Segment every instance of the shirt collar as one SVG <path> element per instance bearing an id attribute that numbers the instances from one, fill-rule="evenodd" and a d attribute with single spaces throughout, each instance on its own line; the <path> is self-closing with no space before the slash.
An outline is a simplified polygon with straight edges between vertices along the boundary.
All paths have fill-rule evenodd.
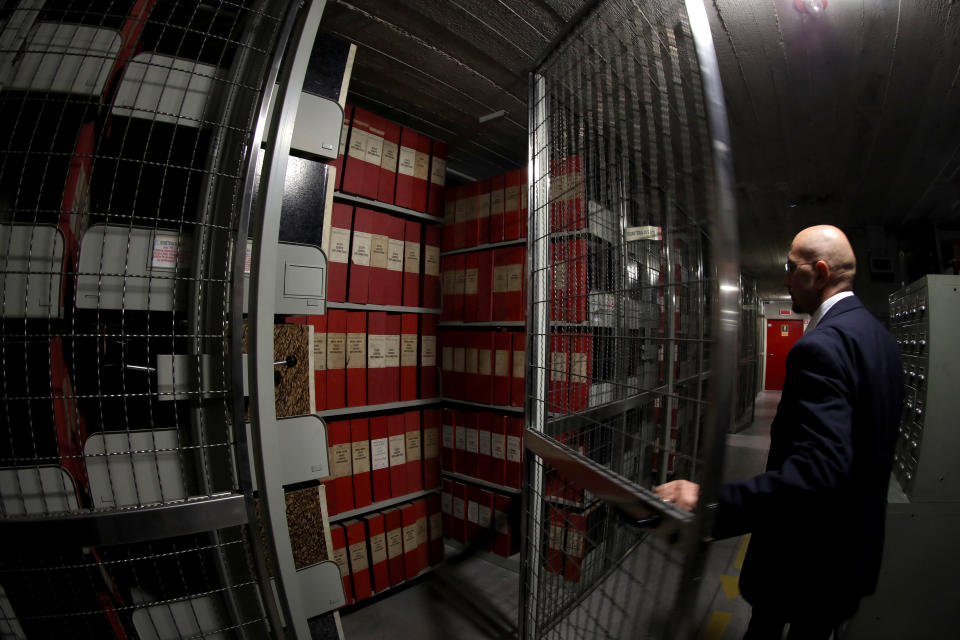
<path id="1" fill-rule="evenodd" d="M 816 328 L 817 325 L 824 315 L 838 302 L 844 298 L 854 295 L 854 292 L 850 291 L 844 291 L 835 294 L 829 298 L 823 301 L 817 309 L 812 315 L 806 330 L 808 332 Z"/>

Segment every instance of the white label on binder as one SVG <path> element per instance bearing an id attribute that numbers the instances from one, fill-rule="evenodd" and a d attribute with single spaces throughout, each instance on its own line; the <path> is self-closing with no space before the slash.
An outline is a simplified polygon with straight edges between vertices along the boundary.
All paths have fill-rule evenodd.
<path id="1" fill-rule="evenodd" d="M 415 169 L 415 159 L 416 153 L 414 149 L 405 146 L 401 146 L 399 154 L 399 158 L 397 170 L 398 174 L 406 176 L 413 176 Z"/>
<path id="2" fill-rule="evenodd" d="M 387 259 L 387 269 L 393 271 L 403 271 L 404 265 L 404 244 L 403 240 L 392 238 L 388 238 Z"/>
<path id="3" fill-rule="evenodd" d="M 361 266 L 370 266 L 371 240 L 371 234 L 367 232 L 353 231 L 353 241 L 352 260 L 353 264 Z"/>
<path id="4" fill-rule="evenodd" d="M 379 438 L 371 441 L 371 447 L 372 469 L 375 470 L 385 469 L 389 467 L 389 443 L 388 438 Z"/>

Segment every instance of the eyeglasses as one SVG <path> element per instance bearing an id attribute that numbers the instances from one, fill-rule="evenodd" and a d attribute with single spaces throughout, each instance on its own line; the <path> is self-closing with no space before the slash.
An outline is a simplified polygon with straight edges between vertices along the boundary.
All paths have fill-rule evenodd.
<path id="1" fill-rule="evenodd" d="M 784 265 L 785 271 L 789 274 L 793 274 L 799 266 L 806 265 L 811 265 L 817 262 L 795 263 L 788 260 Z"/>

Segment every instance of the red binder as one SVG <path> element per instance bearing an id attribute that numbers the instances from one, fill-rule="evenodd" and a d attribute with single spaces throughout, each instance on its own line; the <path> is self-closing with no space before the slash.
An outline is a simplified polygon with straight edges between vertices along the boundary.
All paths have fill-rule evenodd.
<path id="1" fill-rule="evenodd" d="M 443 537 L 452 538 L 452 522 L 453 482 L 445 478 L 442 483 L 441 498 L 442 525 Z"/>
<path id="2" fill-rule="evenodd" d="M 582 162 L 579 155 L 551 160 L 550 216 L 551 220 L 551 231 L 579 229 L 584 227 L 586 222 L 586 204 L 584 179 Z M 520 179 L 526 182 L 524 174 Z M 521 201 L 521 207 L 526 203 Z"/>
<path id="3" fill-rule="evenodd" d="M 454 456 L 455 446 L 454 433 L 455 429 L 454 424 L 454 412 L 449 409 L 443 409 L 441 413 L 442 431 L 441 465 L 443 470 L 452 471 L 456 471 L 454 464 Z"/>
<path id="4" fill-rule="evenodd" d="M 394 196 L 401 130 L 401 126 L 392 122 L 384 121 L 384 134 L 382 155 L 379 172 L 377 200 L 387 203 L 394 203 Z"/>
<path id="5" fill-rule="evenodd" d="M 400 355 L 401 333 L 401 314 L 389 313 L 386 318 L 386 332 L 384 366 L 384 392 L 383 396 L 385 402 L 394 402 L 399 401 L 400 385 Z"/>
<path id="6" fill-rule="evenodd" d="M 466 529 L 467 519 L 467 488 L 464 484 L 457 482 L 452 482 L 452 513 L 451 522 L 452 538 L 461 542 L 467 542 L 467 533 Z"/>
<path id="7" fill-rule="evenodd" d="M 495 332 L 494 337 L 494 359 L 492 403 L 501 406 L 510 405 L 511 374 L 510 357 L 512 344 L 512 334 L 508 332 Z"/>
<path id="8" fill-rule="evenodd" d="M 571 411 L 579 411 L 589 407 L 589 394 L 592 376 L 592 365 L 593 341 L 590 335 L 571 336 L 569 399 L 569 406 Z"/>
<path id="9" fill-rule="evenodd" d="M 493 376 L 494 358 L 494 333 L 489 331 L 476 332 L 478 348 L 477 401 L 486 404 L 493 404 L 493 386 L 494 380 Z"/>
<path id="10" fill-rule="evenodd" d="M 401 144 L 398 164 L 395 197 L 394 203 L 399 206 L 423 212 L 426 210 L 430 140 L 410 129 L 403 127 L 401 135 Z"/>
<path id="11" fill-rule="evenodd" d="M 567 320 L 573 322 L 583 322 L 587 321 L 588 301 L 588 282 L 587 278 L 588 260 L 588 248 L 586 239 L 577 239 L 565 242 L 572 258 L 571 264 L 567 271 L 567 300 L 566 304 L 568 311 Z"/>
<path id="12" fill-rule="evenodd" d="M 462 186 L 461 197 L 458 202 L 457 227 L 455 233 L 455 241 L 458 248 L 467 248 L 476 246 L 478 238 L 478 183 L 474 182 Z"/>
<path id="13" fill-rule="evenodd" d="M 367 404 L 366 383 L 367 366 L 366 347 L 367 338 L 366 331 L 366 312 L 347 312 L 346 366 L 346 378 L 347 406 L 361 406 Z"/>
<path id="14" fill-rule="evenodd" d="M 493 256 L 493 251 L 481 251 L 476 254 L 478 259 L 476 316 L 476 320 L 480 322 L 488 322 L 493 320 L 492 294 Z"/>
<path id="15" fill-rule="evenodd" d="M 328 509 L 330 516 L 352 510 L 354 506 L 352 459 L 351 442 L 351 420 L 340 420 L 327 423 L 327 433 L 331 479 L 326 481 Z"/>
<path id="16" fill-rule="evenodd" d="M 520 184 L 519 195 L 520 205 L 518 219 L 518 233 L 520 238 L 526 238 L 528 234 L 527 232 L 528 226 L 528 203 L 529 189 L 527 167 L 520 168 Z"/>
<path id="17" fill-rule="evenodd" d="M 426 498 L 428 520 L 429 556 L 429 563 L 431 567 L 440 564 L 443 560 L 444 554 L 443 535 L 443 515 L 441 505 L 441 496 L 437 494 L 432 494 Z"/>
<path id="18" fill-rule="evenodd" d="M 492 243 L 504 241 L 504 193 L 505 175 L 500 175 L 491 179 L 490 194 L 490 210 L 489 241 Z"/>
<path id="19" fill-rule="evenodd" d="M 478 252 L 472 252 L 464 255 L 464 282 L 463 311 L 462 318 L 464 322 L 474 322 L 478 320 L 478 286 L 479 256 Z"/>
<path id="20" fill-rule="evenodd" d="M 414 502 L 415 507 L 416 519 L 417 552 L 418 558 L 418 572 L 426 569 L 429 565 L 429 554 L 430 550 L 429 546 L 428 527 L 428 511 L 426 499 L 420 499 Z"/>
<path id="21" fill-rule="evenodd" d="M 464 469 L 463 473 L 471 477 L 477 478 L 477 460 L 479 444 L 478 425 L 478 420 L 479 414 L 475 412 L 469 411 L 462 414 L 464 418 L 465 428 L 465 440 Z"/>
<path id="22" fill-rule="evenodd" d="M 450 321 L 454 321 L 455 296 L 456 292 L 455 281 L 456 276 L 455 263 L 456 256 L 444 256 L 441 258 L 442 272 L 442 303 L 441 320 L 445 322 Z"/>
<path id="23" fill-rule="evenodd" d="M 525 279 L 524 268 L 525 248 L 518 246 L 498 249 L 494 252 L 493 267 L 493 312 L 494 320 L 517 321 L 524 320 L 525 312 L 524 283 Z"/>
<path id="24" fill-rule="evenodd" d="M 495 532 L 494 539 L 493 552 L 503 557 L 510 557 L 512 554 L 512 537 L 510 513 L 512 505 L 512 500 L 510 497 L 498 494 L 494 494 L 494 508 L 493 525 Z"/>
<path id="25" fill-rule="evenodd" d="M 383 511 L 386 534 L 390 585 L 394 586 L 404 581 L 405 577 L 404 566 L 402 519 L 402 511 L 398 508 L 392 508 Z"/>
<path id="26" fill-rule="evenodd" d="M 435 225 L 427 225 L 425 230 L 422 277 L 422 303 L 424 307 L 432 309 L 440 308 L 440 229 Z"/>
<path id="27" fill-rule="evenodd" d="M 548 412 L 567 412 L 568 408 L 569 380 L 569 336 L 553 334 L 550 339 L 550 355 L 547 407 Z"/>
<path id="28" fill-rule="evenodd" d="M 428 190 L 427 212 L 438 217 L 444 216 L 444 194 L 446 171 L 447 144 L 437 140 L 432 140 L 430 178 Z"/>
<path id="29" fill-rule="evenodd" d="M 391 496 L 395 498 L 408 494 L 407 483 L 406 450 L 405 435 L 405 426 L 403 414 L 393 414 L 388 416 L 388 435 Z"/>
<path id="30" fill-rule="evenodd" d="M 521 488 L 522 480 L 522 454 L 523 418 L 510 416 L 506 420 L 507 424 L 506 471 L 506 486 L 518 489 Z"/>
<path id="31" fill-rule="evenodd" d="M 382 127 L 376 126 L 380 119 L 360 107 L 354 110 L 347 152 L 344 158 L 342 191 L 373 199 L 377 197 L 380 166 L 384 132 Z"/>
<path id="32" fill-rule="evenodd" d="M 344 110 L 344 115 L 339 144 L 338 156 L 333 165 L 336 170 L 335 177 L 335 190 L 341 190 L 342 188 L 344 161 L 344 157 L 346 153 L 350 129 L 352 120 L 352 116 L 354 109 L 353 105 L 347 104 Z"/>
<path id="33" fill-rule="evenodd" d="M 380 404 L 386 402 L 385 373 L 385 358 L 387 334 L 387 314 L 383 312 L 368 312 L 367 341 L 367 366 L 366 370 L 368 394 L 367 403 L 372 404 Z"/>
<path id="34" fill-rule="evenodd" d="M 353 519 L 343 523 L 346 532 L 349 562 L 355 598 L 359 601 L 369 597 L 372 593 L 369 569 L 366 534 L 364 524 L 361 520 Z"/>
<path id="35" fill-rule="evenodd" d="M 414 314 L 403 314 L 401 318 L 400 371 L 399 401 L 408 401 L 417 399 L 419 342 L 418 337 L 418 316 Z"/>
<path id="36" fill-rule="evenodd" d="M 564 548 L 565 512 L 561 509 L 554 506 L 550 506 L 548 520 L 549 524 L 547 534 L 546 569 L 551 572 L 559 574 L 563 573 Z"/>
<path id="37" fill-rule="evenodd" d="M 462 388 L 465 393 L 462 397 L 468 401 L 478 402 L 480 380 L 479 375 L 479 360 L 478 356 L 479 352 L 479 332 L 463 332 L 460 337 L 465 341 L 465 368 Z"/>
<path id="38" fill-rule="evenodd" d="M 388 214 L 372 211 L 368 213 L 371 218 L 370 231 L 370 254 L 368 276 L 368 285 L 367 302 L 373 304 L 386 304 L 386 300 L 389 294 L 387 272 L 387 262 L 389 247 L 389 241 L 388 228 L 392 219 Z"/>
<path id="39" fill-rule="evenodd" d="M 520 190 L 522 177 L 521 170 L 514 170 L 505 174 L 504 195 L 504 240 L 512 240 L 520 238 L 520 226 L 519 222 L 520 216 Z"/>
<path id="40" fill-rule="evenodd" d="M 493 545 L 493 532 L 492 528 L 494 504 L 494 494 L 486 490 L 478 489 L 476 493 L 476 499 L 478 507 L 477 528 L 477 546 L 486 551 L 492 551 Z"/>
<path id="41" fill-rule="evenodd" d="M 350 420 L 354 500 L 354 508 L 361 508 L 372 503 L 371 482 L 369 429 L 368 418 Z"/>
<path id="42" fill-rule="evenodd" d="M 454 455 L 453 470 L 457 473 L 466 475 L 466 432 L 467 428 L 466 419 L 466 412 L 462 411 L 453 411 L 454 440 Z"/>
<path id="43" fill-rule="evenodd" d="M 453 257 L 452 269 L 454 273 L 452 304 L 452 311 L 451 320 L 456 321 L 462 321 L 466 318 L 465 307 L 465 294 L 467 259 L 467 254 L 458 254 Z"/>
<path id="44" fill-rule="evenodd" d="M 442 396 L 446 398 L 455 398 L 454 387 L 453 358 L 454 349 L 452 332 L 446 331 L 441 331 L 439 335 L 439 340 L 442 357 L 440 373 L 442 381 Z"/>
<path id="45" fill-rule="evenodd" d="M 389 441 L 388 420 L 387 416 L 376 416 L 370 418 L 370 448 L 371 470 L 372 498 L 374 502 L 380 502 L 391 498 L 390 486 Z"/>
<path id="46" fill-rule="evenodd" d="M 420 305 L 421 253 L 421 224 L 413 221 L 404 221 L 404 260 L 402 294 L 402 302 L 403 306 L 415 307 Z"/>
<path id="47" fill-rule="evenodd" d="M 386 232 L 388 239 L 386 269 L 383 273 L 385 292 L 381 297 L 383 304 L 399 306 L 403 304 L 404 260 L 404 249 L 405 221 L 401 218 L 386 215 Z"/>
<path id="48" fill-rule="evenodd" d="M 403 414 L 405 429 L 405 447 L 407 478 L 407 492 L 412 493 L 423 489 L 422 470 L 422 461 L 420 415 L 419 411 L 410 411 Z"/>
<path id="49" fill-rule="evenodd" d="M 327 366 L 326 376 L 327 380 L 327 409 L 336 409 L 345 407 L 346 397 L 346 341 L 348 312 L 341 310 L 328 310 L 328 323 L 326 340 Z"/>
<path id="50" fill-rule="evenodd" d="M 491 468 L 492 464 L 491 453 L 492 440 L 491 442 L 493 416 L 491 412 L 487 411 L 478 413 L 477 423 L 478 441 L 477 464 L 476 477 L 482 480 L 491 481 Z"/>
<path id="51" fill-rule="evenodd" d="M 352 604 L 355 600 L 351 580 L 348 556 L 346 532 L 342 526 L 338 524 L 331 524 L 331 537 L 333 554 L 333 558 L 338 566 L 342 577 L 346 604 Z"/>
<path id="52" fill-rule="evenodd" d="M 450 396 L 459 399 L 466 399 L 465 388 L 467 344 L 468 333 L 453 332 L 448 334 L 448 338 L 453 347 L 453 367 L 451 371 L 451 391 Z"/>
<path id="53" fill-rule="evenodd" d="M 581 577 L 581 569 L 586 549 L 585 541 L 586 529 L 590 513 L 578 513 L 568 512 L 566 516 L 566 524 L 564 550 L 565 554 L 564 579 L 575 582 L 579 582 Z"/>
<path id="54" fill-rule="evenodd" d="M 490 464 L 488 480 L 495 484 L 506 486 L 506 431 L 507 417 L 493 414 L 490 421 L 490 435 L 491 447 Z"/>
<path id="55" fill-rule="evenodd" d="M 480 489 L 469 485 L 466 489 L 467 506 L 466 511 L 466 538 L 468 543 L 472 546 L 482 548 L 481 542 L 478 538 L 479 532 L 478 522 L 479 502 L 481 500 Z"/>
<path id="56" fill-rule="evenodd" d="M 490 180 L 484 180 L 477 183 L 477 209 L 476 224 L 477 228 L 475 245 L 480 245 L 490 243 L 490 190 L 491 184 Z"/>
<path id="57" fill-rule="evenodd" d="M 420 397 L 427 399 L 437 397 L 437 344 L 436 315 L 430 314 L 425 314 L 421 316 L 420 344 Z"/>
<path id="58" fill-rule="evenodd" d="M 428 409 L 423 411 L 423 440 L 422 444 L 423 456 L 423 485 L 426 490 L 434 489 L 440 487 L 441 473 L 441 442 L 440 409 Z"/>
<path id="59" fill-rule="evenodd" d="M 521 407 L 525 405 L 525 376 L 526 372 L 525 349 L 526 335 L 519 332 L 513 334 L 512 341 L 511 366 L 511 378 L 510 405 Z"/>
<path id="60" fill-rule="evenodd" d="M 381 592 L 390 586 L 387 549 L 384 516 L 380 512 L 363 517 L 369 546 L 369 561 L 373 592 Z"/>
<path id="61" fill-rule="evenodd" d="M 329 221 L 325 221 L 321 247 L 327 259 L 327 300 L 331 302 L 345 302 L 347 298 L 348 270 L 350 259 L 351 239 L 354 211 L 352 206 L 340 203 L 334 203 Z"/>
<path id="62" fill-rule="evenodd" d="M 443 251 L 448 251 L 456 248 L 457 203 L 460 197 L 460 187 L 451 187 L 446 189 L 444 212 L 444 218 L 442 227 L 441 246 Z"/>
<path id="63" fill-rule="evenodd" d="M 372 211 L 358 207 L 354 213 L 350 268 L 349 275 L 348 301 L 352 303 L 368 303 L 369 277 L 371 266 L 372 234 L 378 214 Z"/>
<path id="64" fill-rule="evenodd" d="M 417 508 L 414 503 L 409 503 L 400 507 L 402 515 L 403 549 L 404 575 L 408 580 L 414 578 L 420 572 L 420 559 L 417 544 Z"/>
<path id="65" fill-rule="evenodd" d="M 570 298 L 571 292 L 569 288 L 570 278 L 569 274 L 573 261 L 572 256 L 568 255 L 568 241 L 561 241 L 551 244 L 551 270 L 550 274 L 551 286 L 550 294 L 551 300 L 550 308 L 551 320 L 558 321 L 567 321 L 571 313 L 569 306 L 571 303 Z"/>

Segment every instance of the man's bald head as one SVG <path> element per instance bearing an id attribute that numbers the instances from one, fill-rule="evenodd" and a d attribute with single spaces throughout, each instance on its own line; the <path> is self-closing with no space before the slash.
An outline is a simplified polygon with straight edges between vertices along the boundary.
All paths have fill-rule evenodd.
<path id="1" fill-rule="evenodd" d="M 823 301 L 837 293 L 851 290 L 856 268 L 854 252 L 845 234 L 839 228 L 829 225 L 818 225 L 804 229 L 795 236 L 788 255 L 788 268 L 784 283 L 792 298 L 794 311 L 801 313 L 813 313 Z"/>

